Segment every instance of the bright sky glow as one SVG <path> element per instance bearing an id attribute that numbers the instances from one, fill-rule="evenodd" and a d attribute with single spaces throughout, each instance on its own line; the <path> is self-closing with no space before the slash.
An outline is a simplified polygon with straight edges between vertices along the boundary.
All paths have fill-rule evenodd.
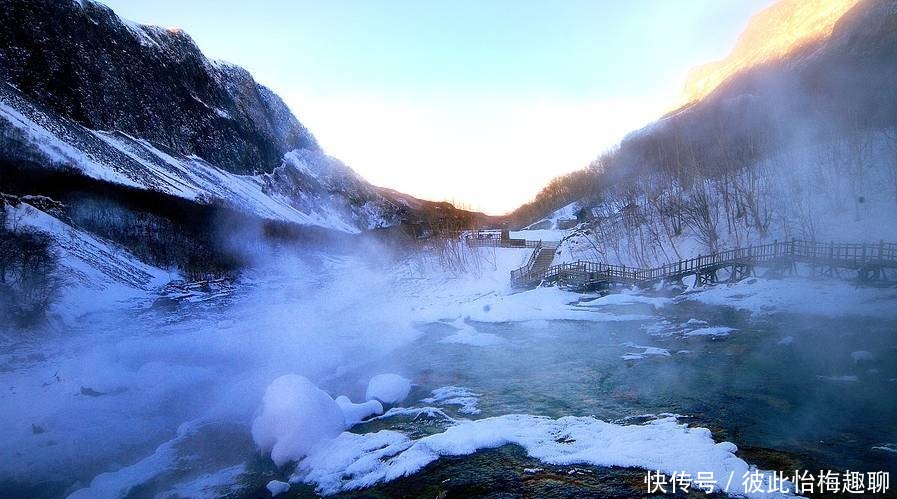
<path id="1" fill-rule="evenodd" d="M 535 0 L 457 0 L 450 2 L 408 0 L 260 1 L 182 0 L 102 0 L 123 17 L 147 24 L 183 27 L 207 55 L 245 66 L 258 80 L 282 96 L 300 120 L 311 129 L 328 154 L 338 157 L 373 183 L 427 199 L 446 200 L 494 214 L 508 212 L 534 196 L 551 178 L 583 167 L 626 134 L 654 120 L 674 102 L 690 67 L 725 55 L 752 14 L 771 4 L 772 0 L 691 0 L 687 2 L 569 0 L 554 2 Z"/>

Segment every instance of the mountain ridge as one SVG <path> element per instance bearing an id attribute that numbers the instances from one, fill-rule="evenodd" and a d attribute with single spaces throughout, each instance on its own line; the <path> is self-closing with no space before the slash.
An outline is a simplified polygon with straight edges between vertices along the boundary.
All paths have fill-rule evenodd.
<path id="1" fill-rule="evenodd" d="M 727 56 L 719 60 L 709 62 L 690 69 L 679 100 L 674 107 L 680 108 L 700 100 L 710 94 L 727 80 L 741 72 L 764 63 L 790 58 L 803 50 L 811 50 L 814 45 L 830 37 L 838 21 L 857 4 L 859 0 L 781 0 L 751 17 L 746 27 Z"/>
<path id="2" fill-rule="evenodd" d="M 282 155 L 292 149 L 320 150 L 316 140 L 273 92 L 256 82 L 244 68 L 207 59 L 190 36 L 181 30 L 140 25 L 120 18 L 109 7 L 92 0 L 29 0 L 10 3 L 0 16 L 0 63 L 5 79 L 25 95 L 56 113 L 90 129 L 117 130 L 163 145 L 185 155 L 195 154 L 233 173 L 259 173 L 277 166 Z"/>
<path id="3" fill-rule="evenodd" d="M 280 97 L 239 66 L 205 57 L 190 36 L 179 29 L 142 25 L 120 18 L 110 8 L 94 0 L 24 0 L 11 2 L 0 16 L 0 104 L 0 164 L 0 184 L 24 184 L 12 178 L 23 166 L 79 172 L 95 179 L 170 194 L 204 204 L 216 204 L 265 219 L 322 227 L 352 233 L 398 224 L 414 214 L 414 209 L 386 190 L 371 185 L 342 162 L 324 154 L 313 135 L 296 118 Z"/>

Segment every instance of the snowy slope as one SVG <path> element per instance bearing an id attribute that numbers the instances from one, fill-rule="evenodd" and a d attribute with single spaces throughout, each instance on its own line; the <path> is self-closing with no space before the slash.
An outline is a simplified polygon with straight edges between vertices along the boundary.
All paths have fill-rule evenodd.
<path id="1" fill-rule="evenodd" d="M 86 313 L 110 308 L 113 303 L 149 296 L 149 292 L 158 288 L 173 279 L 179 278 L 179 274 L 154 267 L 143 263 L 120 246 L 92 235 L 75 227 L 55 216 L 34 206 L 54 203 L 46 198 L 25 196 L 19 200 L 12 198 L 6 206 L 8 227 L 17 230 L 34 230 L 52 235 L 59 260 L 59 274 L 63 281 L 60 299 L 54 303 L 50 315 L 58 318 L 65 322 Z"/>
<path id="2" fill-rule="evenodd" d="M 390 199 L 339 161 L 324 154 L 311 134 L 273 91 L 255 81 L 247 69 L 205 57 L 191 37 L 179 29 L 140 25 L 120 18 L 109 8 L 96 1 L 29 0 L 5 5 L 0 14 L 0 168 L 52 169 L 78 172 L 93 179 L 169 194 L 197 202 L 218 205 L 261 218 L 322 227 L 352 233 L 395 224 L 408 206 Z M 53 194 L 30 185 L 20 193 Z M 0 178 L 0 191 L 4 191 L 4 179 Z"/>
<path id="3" fill-rule="evenodd" d="M 580 202 L 573 202 L 555 211 L 546 217 L 525 227 L 525 229 L 531 230 L 550 229 L 559 229 L 559 221 L 564 220 L 576 220 L 576 214 L 582 207 Z"/>
<path id="4" fill-rule="evenodd" d="M 185 156 L 122 132 L 92 130 L 41 109 L 7 83 L 0 86 L 0 131 L 16 145 L 10 148 L 13 158 L 37 157 L 50 168 L 76 170 L 89 177 L 119 184 L 161 192 L 200 202 L 221 205 L 263 218 L 324 227 L 351 233 L 393 223 L 399 207 L 382 197 L 375 189 L 338 161 L 314 150 L 304 149 L 291 151 L 284 155 L 281 165 L 270 174 L 242 175 L 229 172 L 195 155 Z"/>
<path id="5" fill-rule="evenodd" d="M 702 192 L 708 201 L 708 217 L 717 235 L 716 249 L 712 248 L 694 224 L 683 223 L 677 233 L 671 221 L 670 210 L 656 199 L 671 199 L 682 203 L 695 189 L 665 184 L 660 180 L 646 176 L 642 186 L 648 186 L 647 191 L 632 195 L 630 191 L 608 189 L 602 201 L 589 207 L 594 218 L 588 224 L 570 232 L 559 246 L 555 264 L 587 260 L 637 267 L 651 267 L 712 253 L 716 250 L 797 239 L 825 242 L 863 243 L 875 244 L 881 241 L 897 241 L 897 219 L 894 215 L 895 185 L 894 155 L 897 147 L 884 133 L 869 132 L 835 141 L 796 145 L 758 162 L 740 175 L 756 177 L 759 186 L 753 198 L 755 209 L 767 220 L 767 225 L 760 229 L 750 215 L 744 214 L 726 223 L 724 184 L 708 181 Z M 862 143 L 862 156 L 855 158 L 856 142 Z"/>

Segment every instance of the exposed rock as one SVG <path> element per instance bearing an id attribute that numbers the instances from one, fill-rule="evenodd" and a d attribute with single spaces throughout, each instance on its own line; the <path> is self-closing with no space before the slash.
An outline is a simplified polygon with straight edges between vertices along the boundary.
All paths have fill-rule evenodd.
<path id="1" fill-rule="evenodd" d="M 91 0 L 22 0 L 5 3 L 0 15 L 0 75 L 30 99 L 87 128 L 98 130 L 115 130 L 165 146 L 183 155 L 195 155 L 234 173 L 258 173 L 278 166 L 284 153 L 299 148 L 318 150 L 316 141 L 273 92 L 255 82 L 248 72 L 236 66 L 208 60 L 183 30 L 138 25 L 121 19 L 109 8 Z"/>

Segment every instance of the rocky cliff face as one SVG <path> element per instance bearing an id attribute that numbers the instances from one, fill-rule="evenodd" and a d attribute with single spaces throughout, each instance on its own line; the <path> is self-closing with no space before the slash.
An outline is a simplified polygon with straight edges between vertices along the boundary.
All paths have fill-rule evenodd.
<path id="1" fill-rule="evenodd" d="M 92 0 L 0 0 L 0 191 L 14 184 L 20 193 L 41 194 L 41 186 L 29 181 L 35 168 L 85 176 L 113 184 L 170 195 L 267 219 L 353 232 L 391 225 L 399 221 L 407 209 L 337 160 L 323 154 L 316 141 L 276 94 L 258 83 L 241 67 L 207 59 L 188 35 L 180 30 L 139 25 L 119 18 L 112 10 Z M 59 185 L 52 194 L 60 195 Z"/>
<path id="2" fill-rule="evenodd" d="M 712 92 L 729 78 L 741 72 L 761 64 L 785 59 L 830 37 L 838 20 L 857 4 L 859 0 L 782 0 L 752 18 L 731 52 L 726 58 L 697 67 L 690 71 L 678 107 L 700 100 Z"/>
<path id="3" fill-rule="evenodd" d="M 318 149 L 315 139 L 291 114 L 281 100 L 269 90 L 255 82 L 249 73 L 239 67 L 208 60 L 188 35 L 181 30 L 137 25 L 121 19 L 110 9 L 91 0 L 4 0 L 0 15 L 0 68 L 5 80 L 16 87 L 26 97 L 87 128 L 98 130 L 117 130 L 167 147 L 181 154 L 198 156 L 231 172 L 244 174 L 269 171 L 279 164 L 283 154 L 297 148 Z"/>

